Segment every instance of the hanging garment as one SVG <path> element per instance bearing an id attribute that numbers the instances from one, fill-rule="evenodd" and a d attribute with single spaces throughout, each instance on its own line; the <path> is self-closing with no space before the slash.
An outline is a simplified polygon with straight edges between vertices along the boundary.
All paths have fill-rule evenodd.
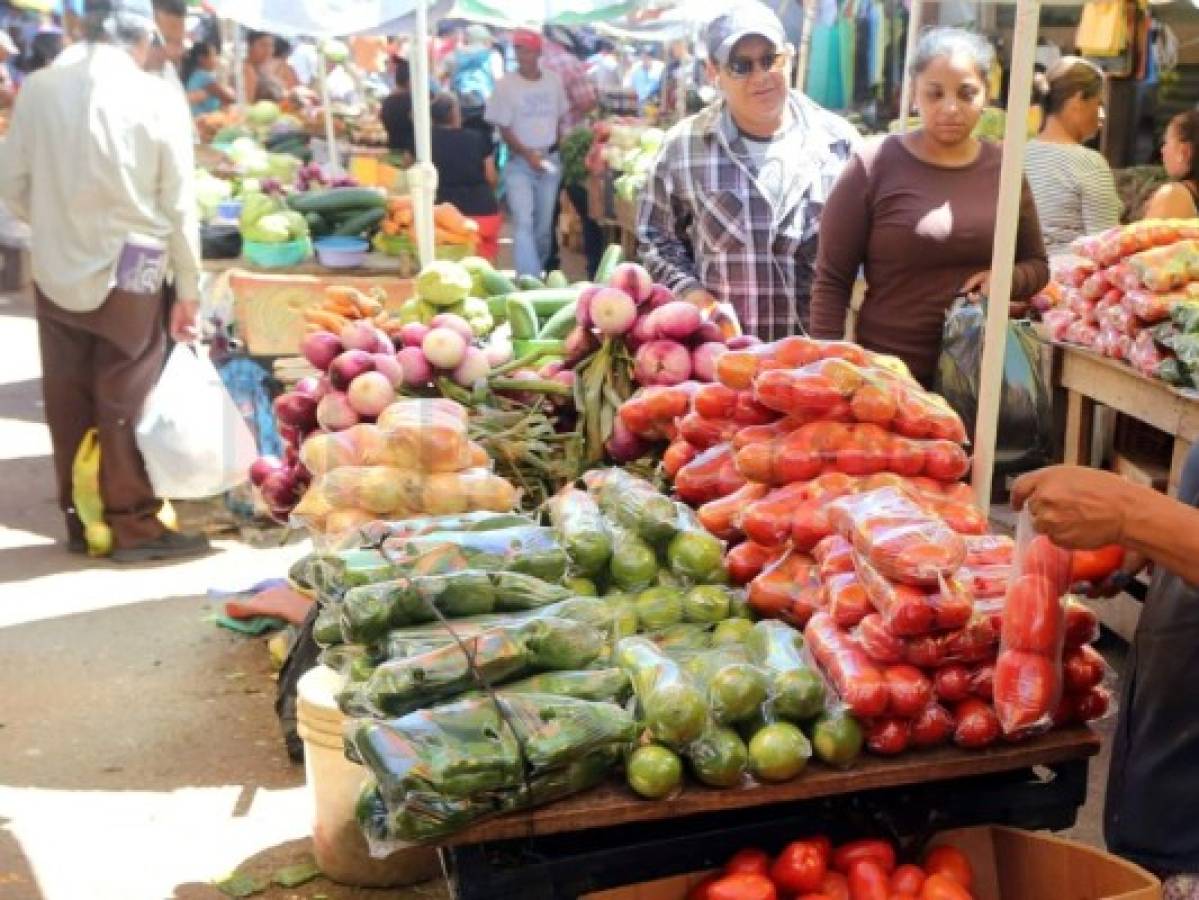
<path id="1" fill-rule="evenodd" d="M 827 108 L 837 108 L 837 98 L 834 92 L 840 90 L 839 64 L 840 55 L 839 42 L 836 22 L 828 25 L 818 24 L 813 28 L 809 60 L 809 70 L 806 82 L 806 92 L 813 101 Z"/>
<path id="2" fill-rule="evenodd" d="M 1074 42 L 1083 56 L 1107 57 L 1119 56 L 1128 42 L 1127 23 L 1123 0 L 1089 0 L 1084 7 Z"/>
<path id="3" fill-rule="evenodd" d="M 844 109 L 853 105 L 855 80 L 855 50 L 857 26 L 856 21 L 851 14 L 839 17 L 838 24 L 839 70 L 840 82 L 840 104 L 833 108 Z"/>

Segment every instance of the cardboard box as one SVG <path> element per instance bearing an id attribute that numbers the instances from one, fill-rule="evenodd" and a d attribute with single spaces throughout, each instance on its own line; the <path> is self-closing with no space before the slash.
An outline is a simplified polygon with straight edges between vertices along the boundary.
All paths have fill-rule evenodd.
<path id="1" fill-rule="evenodd" d="M 933 844 L 950 844 L 962 850 L 972 862 L 975 874 L 974 900 L 1162 900 L 1161 883 L 1148 872 L 1133 864 L 1103 851 L 1046 834 L 994 826 L 986 826 L 942 833 Z M 584 900 L 684 900 L 688 891 L 707 874 L 700 872 L 585 895 Z"/>

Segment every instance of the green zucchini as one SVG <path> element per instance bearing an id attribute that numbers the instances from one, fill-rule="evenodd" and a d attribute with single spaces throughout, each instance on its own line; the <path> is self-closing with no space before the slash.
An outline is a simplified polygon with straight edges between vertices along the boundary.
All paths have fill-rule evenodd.
<path id="1" fill-rule="evenodd" d="M 373 188 L 347 188 L 330 189 L 293 194 L 288 199 L 288 205 L 294 210 L 302 213 L 317 212 L 324 214 L 336 213 L 345 210 L 385 209 L 386 203 L 386 196 L 384 192 Z"/>
<path id="2" fill-rule="evenodd" d="M 332 227 L 329 221 L 319 213 L 313 212 L 304 214 L 304 217 L 308 224 L 311 234 L 316 237 L 326 236 L 332 232 Z"/>
<path id="3" fill-rule="evenodd" d="M 544 322 L 537 336 L 538 340 L 564 340 L 577 323 L 576 316 L 577 299 L 566 304 Z"/>
<path id="4" fill-rule="evenodd" d="M 538 331 L 538 318 L 532 302 L 520 294 L 513 294 L 506 297 L 506 318 L 511 328 L 511 335 L 513 340 L 527 340 L 536 338 Z"/>
<path id="5" fill-rule="evenodd" d="M 507 294 L 501 295 L 491 295 L 486 300 L 495 325 L 500 325 L 507 321 Z"/>
<path id="6" fill-rule="evenodd" d="M 333 234 L 339 236 L 359 236 L 374 229 L 385 218 L 385 210 L 381 208 L 373 208 L 363 210 L 346 218 L 334 229 Z"/>
<path id="7" fill-rule="evenodd" d="M 516 279 L 517 288 L 521 290 L 530 290 L 543 289 L 547 286 L 541 279 L 530 275 L 518 275 Z"/>
<path id="8" fill-rule="evenodd" d="M 565 306 L 576 300 L 580 292 L 580 288 L 574 287 L 566 288 L 545 288 L 517 291 L 506 296 L 510 298 L 515 297 L 531 303 L 534 311 L 540 319 L 548 318 L 554 315 Z"/>
<path id="9" fill-rule="evenodd" d="M 502 296 L 515 292 L 517 288 L 513 280 L 498 271 L 484 271 L 481 276 L 482 286 L 489 297 Z"/>
<path id="10" fill-rule="evenodd" d="M 607 282 L 616 266 L 623 262 L 623 250 L 620 244 L 610 244 L 601 259 L 595 275 L 595 283 L 601 283 Z"/>

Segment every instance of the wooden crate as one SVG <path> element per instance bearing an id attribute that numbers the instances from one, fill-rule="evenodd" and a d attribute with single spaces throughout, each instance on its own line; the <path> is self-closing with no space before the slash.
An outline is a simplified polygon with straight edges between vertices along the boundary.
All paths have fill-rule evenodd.
<path id="1" fill-rule="evenodd" d="M 234 300 L 234 318 L 238 335 L 252 356 L 276 356 L 295 355 L 305 332 L 302 312 L 323 302 L 325 288 L 334 285 L 353 286 L 365 291 L 378 287 L 385 291 L 385 307 L 394 311 L 413 295 L 413 281 L 392 276 L 366 276 L 267 274 L 233 269 L 229 274 L 229 287 Z"/>

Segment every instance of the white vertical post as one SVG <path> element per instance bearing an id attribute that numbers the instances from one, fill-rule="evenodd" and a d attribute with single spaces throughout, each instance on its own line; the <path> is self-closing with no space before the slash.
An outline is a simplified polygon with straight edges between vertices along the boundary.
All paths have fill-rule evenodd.
<path id="1" fill-rule="evenodd" d="M 899 112 L 900 133 L 905 133 L 908 129 L 908 120 L 913 100 L 913 81 L 910 68 L 913 60 L 923 24 L 923 0 L 910 0 L 910 5 L 905 54 L 903 64 L 902 83 Z"/>
<path id="2" fill-rule="evenodd" d="M 817 0 L 803 0 L 803 23 L 794 82 L 794 90 L 803 93 L 806 82 L 806 75 L 809 63 L 812 34 L 814 28 Z"/>
<path id="3" fill-rule="evenodd" d="M 1012 63 L 994 240 L 984 346 L 980 373 L 972 484 L 977 502 L 984 511 L 988 510 L 991 493 L 1013 271 L 1022 189 L 1024 160 L 1040 7 L 1040 0 L 1018 0 L 1013 34 Z"/>
<path id="4" fill-rule="evenodd" d="M 233 30 L 233 72 L 237 105 L 243 109 L 247 106 L 248 99 L 246 95 L 245 64 L 246 51 L 244 27 L 239 23 L 235 23 Z"/>
<path id="5" fill-rule="evenodd" d="M 317 72 L 324 117 L 326 139 L 328 147 L 330 171 L 334 174 L 339 174 L 343 172 L 334 124 L 327 78 L 327 63 L 324 44 L 318 46 L 318 65 Z"/>
<path id="6" fill-rule="evenodd" d="M 430 116 L 427 0 L 415 0 L 415 31 L 410 60 L 412 83 L 412 99 L 416 162 L 409 172 L 408 183 L 413 200 L 414 223 L 421 266 L 426 265 L 434 259 L 435 245 L 432 207 L 436 191 L 437 173 L 431 162 L 431 125 Z"/>

